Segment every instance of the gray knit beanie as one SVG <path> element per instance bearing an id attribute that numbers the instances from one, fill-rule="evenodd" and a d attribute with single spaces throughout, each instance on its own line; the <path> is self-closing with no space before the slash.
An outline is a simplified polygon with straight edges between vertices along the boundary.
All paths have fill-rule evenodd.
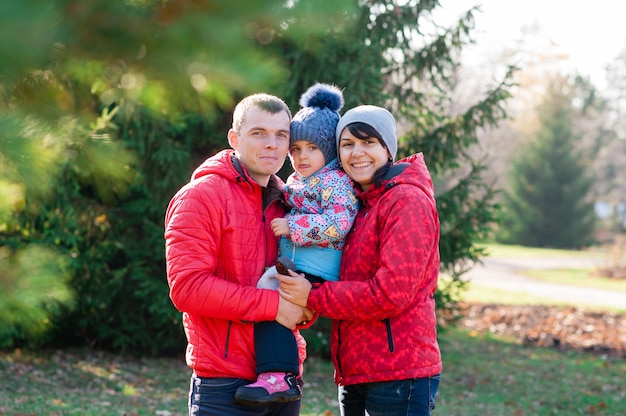
<path id="1" fill-rule="evenodd" d="M 318 146 L 324 155 L 325 163 L 327 164 L 337 157 L 337 148 L 335 144 L 335 133 L 337 124 L 340 118 L 338 110 L 342 108 L 344 103 L 343 95 L 340 89 L 333 85 L 317 83 L 304 92 L 301 97 L 299 103 L 302 108 L 294 116 L 291 123 L 290 134 L 290 144 L 300 140 L 306 140 Z"/>
<path id="2" fill-rule="evenodd" d="M 370 105 L 361 105 L 348 110 L 341 118 L 336 129 L 336 145 L 338 150 L 339 146 L 340 134 L 347 125 L 359 122 L 369 125 L 379 133 L 390 153 L 392 160 L 395 160 L 398 146 L 396 134 L 396 126 L 395 119 L 389 111 L 381 107 Z"/>

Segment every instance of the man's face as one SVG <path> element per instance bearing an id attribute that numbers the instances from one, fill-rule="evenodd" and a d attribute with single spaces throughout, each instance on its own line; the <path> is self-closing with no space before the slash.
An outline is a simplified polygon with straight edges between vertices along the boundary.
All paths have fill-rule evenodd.
<path id="1" fill-rule="evenodd" d="M 289 149 L 290 117 L 285 111 L 274 114 L 265 111 L 253 105 L 246 113 L 243 124 L 237 133 L 231 129 L 228 133 L 229 142 L 242 164 L 246 168 L 253 179 L 262 186 L 266 186 L 271 175 L 277 173 L 283 165 Z"/>

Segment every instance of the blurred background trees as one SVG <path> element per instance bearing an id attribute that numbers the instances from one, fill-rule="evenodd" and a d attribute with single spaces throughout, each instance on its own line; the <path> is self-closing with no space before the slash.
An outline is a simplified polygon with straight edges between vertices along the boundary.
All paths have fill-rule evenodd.
<path id="1" fill-rule="evenodd" d="M 549 36 L 543 37 L 533 27 L 515 47 L 502 51 L 500 58 L 488 63 L 503 68 L 510 62 L 523 62 L 513 79 L 515 84 L 510 90 L 511 96 L 506 105 L 508 117 L 495 128 L 480 131 L 478 145 L 471 150 L 474 157 L 482 159 L 487 167 L 482 178 L 501 191 L 497 199 L 503 203 L 506 194 L 514 194 L 516 164 L 544 129 L 550 106 L 554 104 L 554 92 L 562 87 L 568 91 L 564 104 L 569 107 L 569 121 L 554 129 L 554 134 L 560 134 L 561 127 L 570 131 L 573 152 L 582 152 L 582 155 L 563 154 L 569 158 L 582 158 L 583 168 L 592 183 L 586 195 L 580 195 L 580 202 L 587 204 L 585 210 L 593 206 L 595 213 L 593 229 L 579 223 L 575 216 L 566 215 L 559 218 L 562 227 L 572 228 L 572 232 L 577 234 L 577 240 L 569 242 L 569 247 L 587 247 L 591 244 L 611 244 L 617 235 L 626 232 L 626 144 L 623 119 L 625 101 L 626 55 L 622 51 L 606 69 L 608 87 L 601 89 L 591 83 L 589 78 L 578 73 L 565 73 L 561 64 L 570 58 L 561 54 L 553 43 L 553 49 L 537 46 L 550 42 Z M 510 232 L 511 222 L 500 222 L 496 227 L 498 240 L 528 245 L 528 240 L 523 241 Z M 463 77 L 474 82 L 493 72 L 481 67 L 478 72 L 468 72 L 468 68 L 463 68 Z M 535 182 L 545 180 L 558 169 L 554 167 L 549 170 L 537 171 L 532 185 L 540 188 L 547 184 Z M 532 215 L 526 209 L 523 214 L 528 217 L 524 224 L 538 229 L 544 219 L 541 215 Z M 558 246 L 557 233 L 535 245 Z M 546 200 L 529 201 L 525 203 L 537 214 L 543 209 L 540 205 Z M 546 145 L 534 155 L 546 159 L 555 151 Z M 567 188 L 556 186 L 554 198 L 566 198 Z M 471 89 L 465 94 L 476 93 L 476 89 Z M 460 87 L 464 92 L 469 89 Z"/>
<path id="2" fill-rule="evenodd" d="M 593 162 L 597 157 L 598 149 L 581 140 L 582 134 L 575 127 L 593 106 L 593 90 L 580 79 L 571 80 L 565 77 L 558 77 L 551 80 L 544 100 L 537 109 L 539 128 L 536 136 L 523 145 L 519 152 L 511 161 L 509 172 L 509 191 L 505 192 L 503 201 L 504 213 L 499 235 L 500 239 L 505 242 L 538 247 L 578 248 L 587 246 L 593 242 L 596 220 L 592 190 L 594 179 L 592 175 Z"/>

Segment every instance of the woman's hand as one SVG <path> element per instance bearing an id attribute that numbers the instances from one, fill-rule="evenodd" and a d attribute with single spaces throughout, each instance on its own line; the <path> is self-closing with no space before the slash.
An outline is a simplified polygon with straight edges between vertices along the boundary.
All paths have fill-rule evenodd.
<path id="1" fill-rule="evenodd" d="M 276 279 L 280 281 L 280 284 L 278 290 L 281 296 L 285 299 L 299 306 L 306 307 L 307 305 L 308 298 L 312 285 L 304 276 L 290 270 L 289 269 L 290 276 L 280 274 L 276 274 Z"/>

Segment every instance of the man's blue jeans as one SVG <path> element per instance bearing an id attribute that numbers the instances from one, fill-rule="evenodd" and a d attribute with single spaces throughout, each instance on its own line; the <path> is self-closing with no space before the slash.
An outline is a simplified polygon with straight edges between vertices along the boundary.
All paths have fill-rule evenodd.
<path id="1" fill-rule="evenodd" d="M 370 416 L 407 416 L 430 416 L 435 407 L 435 400 L 440 380 L 440 375 L 424 378 L 359 384 L 339 387 L 339 397 L 341 416 L 363 416 L 366 410 Z"/>
<path id="2" fill-rule="evenodd" d="M 243 415 L 256 416 L 260 415 L 269 416 L 295 416 L 299 415 L 301 402 L 300 400 L 287 403 L 279 403 L 268 405 L 251 407 L 241 405 L 235 401 L 235 393 L 238 387 L 253 382 L 252 380 L 248 380 L 232 378 L 201 378 L 193 374 L 191 378 L 189 398 L 188 404 L 190 416 L 234 416 Z M 299 383 L 303 383 L 301 379 L 298 379 Z"/>

